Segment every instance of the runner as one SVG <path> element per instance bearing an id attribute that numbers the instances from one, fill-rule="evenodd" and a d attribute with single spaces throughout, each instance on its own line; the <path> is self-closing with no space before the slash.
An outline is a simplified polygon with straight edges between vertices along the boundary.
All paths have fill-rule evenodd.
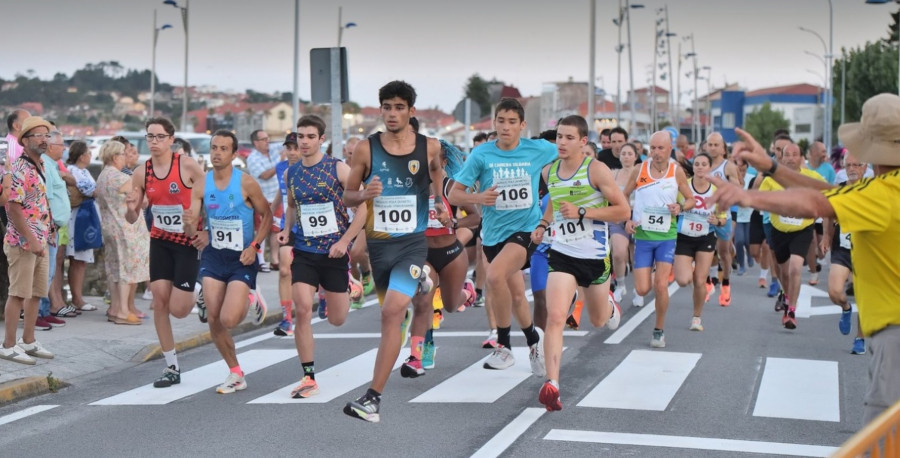
<path id="1" fill-rule="evenodd" d="M 244 320 L 251 305 L 254 324 L 261 324 L 265 315 L 264 305 L 251 291 L 256 289 L 257 257 L 261 242 L 268 236 L 270 226 L 263 223 L 254 235 L 254 213 L 260 214 L 264 222 L 272 219 L 270 206 L 255 179 L 240 170 L 234 169 L 232 164 L 238 147 L 237 137 L 231 131 L 221 130 L 215 132 L 210 142 L 210 157 L 213 169 L 206 173 L 206 179 L 195 182 L 191 192 L 192 203 L 185 215 L 184 232 L 191 239 L 198 238 L 197 222 L 203 219 L 207 234 L 199 240 L 210 242 L 208 247 L 199 246 L 203 251 L 199 274 L 202 282 L 208 323 L 212 340 L 230 370 L 226 380 L 216 388 L 217 393 L 227 394 L 246 389 L 247 384 L 237 358 L 234 341 L 230 331 Z"/>
<path id="2" fill-rule="evenodd" d="M 707 179 L 711 169 L 712 157 L 707 153 L 701 153 L 694 156 L 693 167 L 694 176 L 689 181 L 695 202 L 694 207 L 682 213 L 678 220 L 678 232 L 675 253 L 674 269 L 676 282 L 683 287 L 693 283 L 693 315 L 689 329 L 693 331 L 703 331 L 701 316 L 704 303 L 708 301 L 710 293 L 706 286 L 706 280 L 713 258 L 716 237 L 714 228 L 726 224 L 728 219 L 725 212 L 714 211 L 714 207 L 705 202 L 714 193 L 715 188 Z"/>
<path id="3" fill-rule="evenodd" d="M 626 197 L 635 192 L 632 219 L 626 223 L 627 233 L 634 234 L 635 242 L 634 269 L 635 294 L 643 296 L 653 290 L 655 294 L 656 321 L 650 345 L 655 348 L 665 348 L 664 325 L 669 300 L 668 291 L 668 281 L 674 260 L 677 232 L 676 215 L 694 207 L 695 201 L 684 171 L 670 156 L 672 147 L 670 133 L 660 130 L 650 137 L 650 158 L 633 172 L 624 192 Z M 683 204 L 677 202 L 679 191 L 684 200 Z M 651 273 L 655 266 L 655 278 Z"/>
<path id="4" fill-rule="evenodd" d="M 484 364 L 485 369 L 507 369 L 516 363 L 511 350 L 510 333 L 513 312 L 521 327 L 529 347 L 532 372 L 537 377 L 545 376 L 542 330 L 534 326 L 528 301 L 525 296 L 524 278 L 520 270 L 529 267 L 529 259 L 535 247 L 531 242 L 530 235 L 541 219 L 538 197 L 538 182 L 541 170 L 557 157 L 556 146 L 547 141 L 521 138 L 521 132 L 526 126 L 523 107 L 516 99 L 503 98 L 496 107 L 494 121 L 499 137 L 496 141 L 482 144 L 470 154 L 448 197 L 451 204 L 460 205 L 482 204 L 483 217 L 483 250 L 488 262 L 486 272 L 488 300 L 492 306 L 498 329 L 497 346 Z M 472 188 L 476 182 L 480 182 L 481 192 L 467 193 L 465 188 Z"/>
<path id="5" fill-rule="evenodd" d="M 293 248 L 295 240 L 295 227 L 288 227 L 288 239 L 283 243 L 279 242 L 280 246 L 278 252 L 279 281 L 278 285 L 280 302 L 283 312 L 283 318 L 273 332 L 277 336 L 294 336 L 292 315 L 293 311 L 291 267 L 293 259 Z M 285 171 L 300 160 L 300 153 L 298 145 L 297 133 L 289 133 L 284 140 L 283 149 L 286 159 L 276 164 L 275 168 L 279 186 L 278 196 L 275 200 L 276 204 L 281 206 L 282 210 L 279 225 L 279 231 L 283 231 L 287 226 L 285 226 L 285 211 L 288 207 L 289 193 L 285 177 Z"/>
<path id="6" fill-rule="evenodd" d="M 348 281 L 350 277 L 348 251 L 352 241 L 361 230 L 366 216 L 365 207 L 359 208 L 357 219 L 351 225 L 341 195 L 347 187 L 350 168 L 342 162 L 324 154 L 321 150 L 326 128 L 324 121 L 316 115 L 306 115 L 300 118 L 295 136 L 301 159 L 286 171 L 284 179 L 288 188 L 288 213 L 285 220 L 285 227 L 277 236 L 279 243 L 286 244 L 294 231 L 293 260 L 291 265 L 293 301 L 296 305 L 296 320 L 294 338 L 303 373 L 300 383 L 291 392 L 291 398 L 307 398 L 318 393 L 318 386 L 315 379 L 314 352 L 314 340 L 311 326 L 313 299 L 317 289 L 323 290 L 328 306 L 328 322 L 335 326 L 343 325 L 349 310 Z"/>
<path id="7" fill-rule="evenodd" d="M 548 257 L 549 272 L 547 284 L 547 328 L 543 339 L 547 379 L 539 393 L 539 401 L 550 411 L 562 409 L 559 390 L 560 368 L 564 328 L 571 298 L 578 286 L 583 288 L 584 295 L 581 299 L 586 303 L 592 324 L 596 327 L 606 325 L 611 329 L 617 329 L 621 314 L 610 296 L 609 281 L 610 270 L 607 222 L 627 219 L 630 211 L 626 198 L 618 188 L 610 170 L 601 162 L 581 154 L 581 147 L 587 142 L 588 128 L 586 121 L 577 114 L 562 119 L 557 126 L 557 147 L 560 160 L 546 167 L 542 173 L 548 184 L 550 201 L 544 214 L 544 219 L 534 230 L 531 237 L 535 244 L 540 243 L 549 227 L 554 234 Z"/>
<path id="8" fill-rule="evenodd" d="M 402 81 L 392 81 L 379 89 L 379 104 L 387 132 L 375 134 L 356 146 L 348 182 L 344 192 L 344 204 L 351 207 L 366 203 L 365 228 L 377 294 L 382 307 L 381 337 L 371 385 L 362 396 L 346 404 L 343 411 L 347 415 L 371 422 L 379 422 L 381 396 L 401 347 L 401 323 L 413 297 L 420 289 L 427 250 L 425 233 L 429 209 L 429 194 L 441 195 L 440 145 L 438 141 L 412 132 L 409 127 L 409 120 L 415 113 L 416 92 L 412 86 Z M 450 218 L 442 202 L 434 202 L 435 216 L 441 222 Z M 366 184 L 365 190 L 357 190 L 364 179 Z"/>
<path id="9" fill-rule="evenodd" d="M 162 375 L 154 383 L 154 387 L 163 388 L 180 383 L 180 368 L 176 353 L 170 317 L 183 318 L 190 314 L 196 300 L 194 291 L 199 267 L 199 255 L 197 250 L 209 244 L 206 231 L 201 231 L 193 239 L 184 231 L 184 213 L 190 208 L 192 187 L 204 180 L 202 168 L 195 160 L 181 155 L 175 155 L 171 150 L 175 129 L 173 124 L 167 118 L 150 118 L 145 124 L 146 134 L 150 155 L 144 166 L 136 169 L 132 178 L 135 191 L 127 199 L 128 210 L 125 217 L 131 225 L 137 220 L 146 194 L 152 218 L 149 264 L 152 299 L 153 318 L 166 366 Z"/>
<path id="10" fill-rule="evenodd" d="M 713 228 L 717 240 L 716 249 L 719 261 L 719 270 L 723 273 L 720 281 L 721 287 L 719 298 L 719 304 L 724 307 L 730 306 L 731 300 L 730 276 L 732 269 L 732 264 L 734 256 L 732 252 L 733 246 L 732 242 L 733 224 L 730 212 L 725 212 L 727 220 L 723 225 L 717 225 Z M 710 166 L 711 176 L 726 180 L 738 186 L 743 186 L 743 177 L 734 163 L 726 158 L 726 148 L 724 140 L 720 133 L 714 132 L 707 137 L 706 146 L 706 151 L 712 160 Z"/>
<path id="11" fill-rule="evenodd" d="M 609 223 L 610 242 L 612 249 L 614 284 L 614 296 L 616 302 L 620 302 L 627 293 L 627 287 L 625 281 L 628 271 L 628 265 L 631 258 L 633 243 L 633 236 L 625 231 L 625 222 Z M 633 144 L 624 144 L 620 150 L 620 161 L 623 167 L 613 171 L 614 177 L 620 190 L 624 191 L 632 176 L 638 156 Z M 643 306 L 644 302 L 642 296 L 635 295 L 632 300 L 634 306 Z"/>

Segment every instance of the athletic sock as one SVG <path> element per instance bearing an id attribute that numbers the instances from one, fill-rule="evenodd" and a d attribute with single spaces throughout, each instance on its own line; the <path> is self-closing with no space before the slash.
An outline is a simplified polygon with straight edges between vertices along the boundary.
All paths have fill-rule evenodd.
<path id="1" fill-rule="evenodd" d="M 424 339 L 426 343 L 433 343 L 433 329 L 428 329 L 426 332 L 425 337 Z"/>
<path id="2" fill-rule="evenodd" d="M 536 329 L 533 323 L 527 328 L 521 328 L 526 338 L 527 344 L 529 347 L 539 342 L 540 341 L 540 337 L 536 330 Z"/>
<path id="3" fill-rule="evenodd" d="M 180 370 L 176 353 L 176 349 L 169 351 L 164 351 L 163 354 L 167 366 L 174 366 L 175 370 Z"/>
<path id="4" fill-rule="evenodd" d="M 770 269 L 760 269 L 760 278 L 765 279 L 767 279 L 768 278 L 769 270 Z"/>
<path id="5" fill-rule="evenodd" d="M 283 320 L 290 322 L 292 322 L 292 301 L 288 300 L 289 301 L 281 301 L 281 306 L 283 310 Z"/>
<path id="6" fill-rule="evenodd" d="M 476 293 L 476 298 L 478 298 L 482 297 L 483 291 L 482 289 L 477 288 L 475 289 Z"/>
<path id="7" fill-rule="evenodd" d="M 504 346 L 502 347 L 510 348 L 510 335 L 511 327 L 497 327 L 497 336 L 498 334 L 497 340 L 498 344 Z"/>
<path id="8" fill-rule="evenodd" d="M 412 357 L 421 361 L 421 356 L 424 344 L 424 337 L 416 336 L 412 336 L 410 340 L 411 357 Z"/>
<path id="9" fill-rule="evenodd" d="M 729 278 L 723 278 L 722 281 L 722 286 L 728 286 L 730 285 L 730 281 Z"/>
<path id="10" fill-rule="evenodd" d="M 240 365 L 235 366 L 230 368 L 229 369 L 230 372 L 242 377 L 244 375 L 240 367 Z"/>
<path id="11" fill-rule="evenodd" d="M 371 388 L 368 388 L 367 391 L 366 395 L 375 400 L 379 402 L 380 402 L 381 398 L 381 393 Z"/>
<path id="12" fill-rule="evenodd" d="M 315 380 L 315 372 L 314 361 L 310 361 L 308 362 L 301 362 L 302 367 L 304 375 L 310 377 L 310 379 Z"/>

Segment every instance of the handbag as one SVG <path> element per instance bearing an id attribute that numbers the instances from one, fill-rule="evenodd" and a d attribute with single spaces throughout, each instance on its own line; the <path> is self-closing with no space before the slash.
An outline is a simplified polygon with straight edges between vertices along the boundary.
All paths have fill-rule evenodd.
<path id="1" fill-rule="evenodd" d="M 101 226 L 99 213 L 93 199 L 85 199 L 77 209 L 73 233 L 69 235 L 74 247 L 75 251 L 83 251 L 91 249 L 100 249 L 103 245 Z"/>

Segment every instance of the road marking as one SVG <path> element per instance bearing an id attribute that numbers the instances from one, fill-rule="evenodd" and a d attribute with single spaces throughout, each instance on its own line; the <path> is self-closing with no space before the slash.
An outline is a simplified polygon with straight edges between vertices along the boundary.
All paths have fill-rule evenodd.
<path id="1" fill-rule="evenodd" d="M 326 403 L 349 392 L 354 389 L 363 385 L 371 380 L 377 353 L 377 349 L 372 349 L 366 352 L 321 372 L 316 373 L 316 380 L 320 388 L 319 394 L 305 399 L 294 399 L 289 395 L 298 382 L 293 383 L 273 392 L 248 402 L 248 404 L 279 404 Z M 402 351 L 392 369 L 398 369 L 405 359 Z"/>
<path id="2" fill-rule="evenodd" d="M 129 391 L 91 403 L 90 405 L 163 405 L 200 392 L 218 385 L 228 373 L 228 367 L 224 361 L 220 360 L 181 374 L 182 383 L 166 388 L 154 388 L 152 384 L 145 385 Z M 241 367 L 245 374 L 249 374 L 298 356 L 295 349 L 288 350 L 251 350 L 237 355 L 242 363 Z"/>
<path id="3" fill-rule="evenodd" d="M 477 451 L 472 456 L 472 458 L 494 458 L 499 456 L 511 445 L 533 424 L 547 411 L 543 408 L 525 408 L 522 413 L 509 423 Z"/>
<path id="4" fill-rule="evenodd" d="M 617 432 L 604 432 L 552 429 L 543 440 L 567 441 L 608 444 L 704 450 L 740 452 L 779 455 L 804 456 L 820 457 L 829 456 L 836 451 L 837 447 L 785 443 L 696 437 L 625 433 Z"/>
<path id="5" fill-rule="evenodd" d="M 626 338 L 648 317 L 655 312 L 655 299 L 642 307 L 641 310 L 624 323 L 609 337 L 603 342 L 607 344 L 619 344 Z M 668 294 L 670 298 L 681 288 L 674 282 L 668 286 Z"/>
<path id="6" fill-rule="evenodd" d="M 0 426 L 25 418 L 58 407 L 58 405 L 36 405 L 2 417 L 0 417 Z"/>
<path id="7" fill-rule="evenodd" d="M 235 343 L 235 350 L 240 349 L 247 346 L 267 340 L 277 336 L 271 333 L 262 334 L 251 338 L 244 339 Z"/>
<path id="8" fill-rule="evenodd" d="M 323 333 L 315 336 L 315 340 L 324 339 L 358 339 L 381 338 L 381 333 Z M 435 338 L 475 337 L 481 337 L 485 336 L 485 331 L 434 331 Z M 589 331 L 564 331 L 563 335 L 569 337 L 582 337 L 587 335 Z M 518 334 L 510 337 L 522 337 L 524 340 L 524 335 Z"/>
<path id="9" fill-rule="evenodd" d="M 797 300 L 795 314 L 796 318 L 808 318 L 813 315 L 820 315 L 841 314 L 841 308 L 833 304 L 830 306 L 822 306 L 812 307 L 811 303 L 813 298 L 820 297 L 829 298 L 828 293 L 812 286 L 806 285 L 801 285 L 801 289 Z"/>
<path id="10" fill-rule="evenodd" d="M 840 422 L 840 399 L 838 363 L 834 361 L 823 361 L 800 359 L 776 358 L 768 357 L 766 362 L 753 414 L 753 416 L 809 420 Z"/>
<path id="11" fill-rule="evenodd" d="M 646 350 L 633 350 L 620 364 L 576 405 L 580 407 L 608 408 L 664 411 L 701 357 L 698 353 L 663 352 Z"/>
<path id="12" fill-rule="evenodd" d="M 492 403 L 524 381 L 533 376 L 529 362 L 529 349 L 525 347 L 513 347 L 512 351 L 517 363 L 508 369 L 502 370 L 494 370 L 486 369 L 482 366 L 488 357 L 483 358 L 475 363 L 410 401 L 418 403 Z"/>

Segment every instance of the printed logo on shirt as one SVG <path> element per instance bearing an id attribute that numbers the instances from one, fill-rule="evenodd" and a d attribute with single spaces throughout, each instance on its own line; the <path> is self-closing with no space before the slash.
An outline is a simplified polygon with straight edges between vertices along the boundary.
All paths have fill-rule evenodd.
<path id="1" fill-rule="evenodd" d="M 386 161 L 383 161 L 379 170 L 381 172 L 389 172 L 390 170 L 387 165 Z"/>
<path id="2" fill-rule="evenodd" d="M 412 278 L 417 279 L 421 276 L 422 271 L 420 267 L 415 265 L 411 265 L 409 271 Z"/>
<path id="3" fill-rule="evenodd" d="M 169 188 L 169 192 L 172 194 L 176 194 L 179 192 L 179 188 L 177 184 L 173 182 L 171 182 Z"/>
<path id="4" fill-rule="evenodd" d="M 420 163 L 419 160 L 410 160 L 408 163 L 408 170 L 414 175 L 418 172 L 420 167 Z"/>

